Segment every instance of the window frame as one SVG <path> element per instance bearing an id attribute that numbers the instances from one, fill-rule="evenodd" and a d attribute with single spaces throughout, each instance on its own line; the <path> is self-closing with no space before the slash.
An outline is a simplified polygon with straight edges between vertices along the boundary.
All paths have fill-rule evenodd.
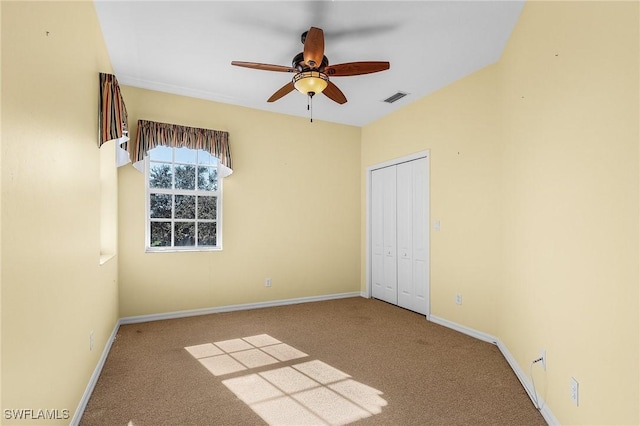
<path id="1" fill-rule="evenodd" d="M 216 167 L 217 173 L 217 190 L 213 191 L 198 190 L 196 181 L 196 189 L 191 190 L 175 188 L 175 165 L 194 165 L 196 168 L 196 179 L 198 167 L 197 157 L 195 163 L 176 162 L 176 150 L 187 147 L 171 147 L 165 146 L 172 149 L 172 156 L 171 161 L 160 161 L 154 160 L 153 162 L 158 163 L 167 164 L 172 166 L 172 188 L 151 188 L 149 179 L 150 175 L 151 155 L 146 155 L 144 160 L 145 190 L 145 253 L 192 252 L 209 252 L 222 251 L 223 247 L 222 242 L 223 191 L 223 178 L 220 177 L 219 168 L 220 161 L 218 160 Z M 196 210 L 197 208 L 197 196 L 212 196 L 217 197 L 217 204 L 216 208 L 217 218 L 214 220 L 199 220 L 203 223 L 212 222 L 216 223 L 216 246 L 175 246 L 175 197 L 177 195 L 189 195 L 196 196 Z M 150 197 L 152 193 L 169 194 L 173 196 L 171 206 L 171 218 L 154 222 L 166 222 L 171 223 L 172 227 L 171 237 L 172 241 L 172 246 L 163 246 L 153 247 L 150 245 L 151 241 L 151 225 L 152 221 L 151 214 Z M 198 223 L 197 215 L 195 219 L 189 220 L 177 220 L 177 222 L 189 222 L 193 221 L 196 225 L 195 243 L 197 244 L 197 221 Z M 195 151 L 200 151 L 201 149 L 186 148 Z M 213 154 L 209 154 L 214 158 Z"/>

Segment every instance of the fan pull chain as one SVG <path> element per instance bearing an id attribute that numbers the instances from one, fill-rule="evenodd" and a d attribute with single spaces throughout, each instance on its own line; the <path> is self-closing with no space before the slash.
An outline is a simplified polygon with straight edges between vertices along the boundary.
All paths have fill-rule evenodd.
<path id="1" fill-rule="evenodd" d="M 307 101 L 307 109 L 310 113 L 310 121 L 312 124 L 313 120 L 313 98 L 315 94 L 315 92 L 308 92 L 307 94 L 308 96 Z"/>

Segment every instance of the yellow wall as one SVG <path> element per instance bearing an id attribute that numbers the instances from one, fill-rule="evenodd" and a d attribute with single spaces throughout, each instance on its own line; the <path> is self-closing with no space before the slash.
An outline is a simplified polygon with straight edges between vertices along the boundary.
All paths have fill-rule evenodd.
<path id="1" fill-rule="evenodd" d="M 122 87 L 134 136 L 137 119 L 144 119 L 228 131 L 235 172 L 223 183 L 223 250 L 219 252 L 183 253 L 144 253 L 144 176 L 129 165 L 119 170 L 120 316 L 130 316 L 359 291 L 359 189 L 360 128 L 287 116 L 129 87 Z M 272 278 L 272 288 L 265 288 L 266 277 Z"/>
<path id="2" fill-rule="evenodd" d="M 432 95 L 416 101 L 399 111 L 362 128 L 362 179 L 366 167 L 422 150 L 430 149 L 430 212 L 432 224 L 438 219 L 441 223 L 441 231 L 431 230 L 430 286 L 431 314 L 443 318 L 490 333 L 497 333 L 496 301 L 500 279 L 500 211 L 499 130 L 497 75 L 495 67 L 488 67 Z M 366 289 L 366 237 L 365 233 L 366 185 L 362 180 L 362 239 L 361 243 L 362 261 L 362 291 Z M 455 305 L 455 297 L 459 292 L 463 298 L 463 305 Z"/>
<path id="3" fill-rule="evenodd" d="M 73 415 L 117 319 L 117 260 L 100 265 L 100 158 L 97 139 L 98 71 L 111 72 L 111 67 L 92 2 L 2 2 L 2 100 L 1 209 L 2 358 L 1 377 L 3 419 L 5 409 L 66 409 Z M 69 424 L 69 419 L 57 421 L 34 420 L 35 424 Z M 95 338 L 94 350 L 89 351 L 89 334 L 93 329 Z"/>
<path id="4" fill-rule="evenodd" d="M 539 380 L 552 411 L 563 424 L 638 424 L 639 385 L 638 224 L 638 142 L 639 18 L 637 2 L 538 2 L 527 4 L 500 63 L 502 78 L 504 229 L 504 282 L 501 301 L 499 336 L 524 368 L 545 347 L 547 351 L 547 371 Z M 569 398 L 569 381 L 572 376 L 580 382 L 580 407 L 573 406 Z"/>
<path id="5" fill-rule="evenodd" d="M 100 149 L 99 169 L 100 183 L 100 247 L 101 263 L 107 262 L 116 255 L 117 249 L 117 218 L 118 214 L 117 197 L 117 169 L 114 165 L 115 160 L 116 140 L 111 140 L 104 143 Z"/>
<path id="6" fill-rule="evenodd" d="M 431 149 L 431 219 L 441 219 L 442 231 L 431 233 L 431 282 L 432 314 L 500 338 L 524 372 L 544 348 L 547 352 L 547 372 L 536 372 L 536 384 L 552 413 L 563 424 L 639 424 L 639 376 L 639 217 L 639 129 L 638 2 L 534 2 L 526 5 L 501 61 L 362 129 L 362 176 L 369 165 L 420 150 Z M 571 406 L 568 382 L 573 375 L 580 383 L 580 407 Z M 463 293 L 463 306 L 456 306 L 453 301 L 455 292 Z"/>

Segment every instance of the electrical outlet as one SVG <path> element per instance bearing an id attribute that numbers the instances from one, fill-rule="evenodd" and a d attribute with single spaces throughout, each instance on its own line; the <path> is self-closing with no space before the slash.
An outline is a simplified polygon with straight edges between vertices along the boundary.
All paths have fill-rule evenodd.
<path id="1" fill-rule="evenodd" d="M 540 352 L 541 363 L 544 370 L 546 371 L 546 350 L 544 349 L 543 348 Z"/>
<path id="2" fill-rule="evenodd" d="M 575 378 L 571 377 L 570 384 L 570 397 L 572 402 L 577 406 L 579 405 L 579 384 L 577 380 Z"/>
<path id="3" fill-rule="evenodd" d="M 462 295 L 459 293 L 457 293 L 455 299 L 455 303 L 458 305 L 462 305 Z"/>
<path id="4" fill-rule="evenodd" d="M 89 336 L 89 347 L 90 351 L 92 351 L 94 346 L 94 334 L 93 330 L 91 330 Z"/>
<path id="5" fill-rule="evenodd" d="M 272 282 L 271 278 L 266 278 L 265 281 L 265 287 L 271 287 Z"/>

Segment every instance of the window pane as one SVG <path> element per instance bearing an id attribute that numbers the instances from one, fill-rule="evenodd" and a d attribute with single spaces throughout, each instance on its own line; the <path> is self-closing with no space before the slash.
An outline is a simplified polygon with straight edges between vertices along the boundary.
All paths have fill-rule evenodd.
<path id="1" fill-rule="evenodd" d="M 171 246 L 171 222 L 150 222 L 150 247 L 154 247 Z"/>
<path id="2" fill-rule="evenodd" d="M 175 195 L 175 219 L 195 219 L 195 207 L 196 197 L 189 195 Z"/>
<path id="3" fill-rule="evenodd" d="M 203 150 L 198 150 L 198 164 L 209 165 L 217 165 L 218 161 L 217 157 L 213 156 L 208 152 Z"/>
<path id="4" fill-rule="evenodd" d="M 151 161 L 157 161 L 172 162 L 172 148 L 164 146 L 157 146 L 149 151 L 149 157 Z"/>
<path id="5" fill-rule="evenodd" d="M 198 196 L 198 219 L 217 219 L 217 197 L 210 197 Z"/>
<path id="6" fill-rule="evenodd" d="M 175 189 L 186 189 L 191 190 L 195 189 L 195 165 L 175 165 Z"/>
<path id="7" fill-rule="evenodd" d="M 195 222 L 175 222 L 175 246 L 195 246 Z"/>
<path id="8" fill-rule="evenodd" d="M 149 178 L 149 186 L 152 188 L 171 188 L 172 182 L 172 176 L 171 165 L 167 164 L 155 163 L 150 163 Z"/>
<path id="9" fill-rule="evenodd" d="M 171 214 L 172 194 L 150 194 L 150 218 L 171 218 Z"/>
<path id="10" fill-rule="evenodd" d="M 217 190 L 217 169 L 213 167 L 198 166 L 198 190 L 204 190 L 213 191 Z"/>
<path id="11" fill-rule="evenodd" d="M 203 246 L 215 246 L 217 237 L 217 223 L 208 223 L 198 222 L 198 245 Z"/>
<path id="12" fill-rule="evenodd" d="M 196 163 L 196 151 L 188 148 L 175 148 L 175 163 Z"/>

